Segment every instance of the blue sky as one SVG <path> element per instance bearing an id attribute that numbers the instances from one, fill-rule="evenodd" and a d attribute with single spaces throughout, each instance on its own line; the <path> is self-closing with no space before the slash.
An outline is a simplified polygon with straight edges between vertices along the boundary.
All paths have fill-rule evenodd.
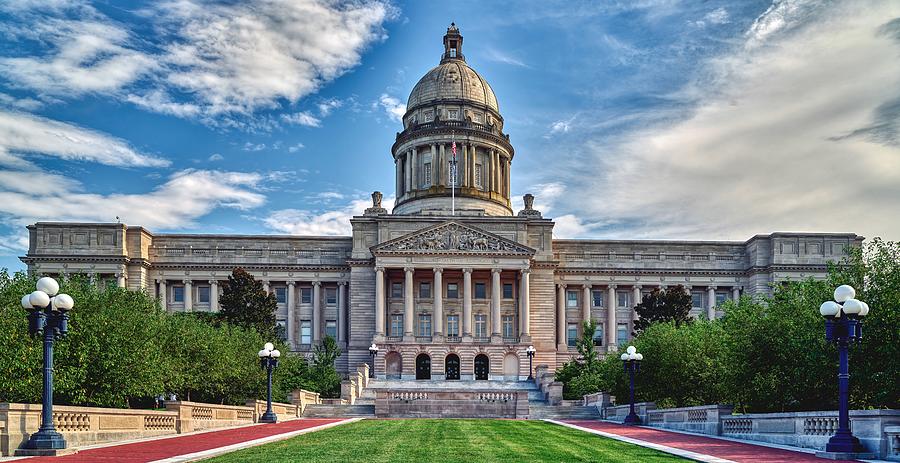
<path id="1" fill-rule="evenodd" d="M 740 239 L 774 231 L 853 231 L 867 236 L 900 237 L 900 3 L 888 1 L 737 1 L 649 0 L 593 2 L 417 2 L 289 0 L 209 2 L 178 0 L 141 3 L 13 0 L 0 7 L 0 266 L 19 269 L 28 242 L 24 226 L 39 220 L 120 221 L 159 232 L 348 234 L 348 217 L 361 212 L 376 188 L 392 199 L 394 182 L 390 150 L 410 89 L 440 58 L 442 36 L 452 20 L 462 29 L 466 59 L 495 89 L 516 152 L 512 175 L 513 195 L 536 194 L 536 206 L 557 221 L 557 237 L 712 239 Z"/>

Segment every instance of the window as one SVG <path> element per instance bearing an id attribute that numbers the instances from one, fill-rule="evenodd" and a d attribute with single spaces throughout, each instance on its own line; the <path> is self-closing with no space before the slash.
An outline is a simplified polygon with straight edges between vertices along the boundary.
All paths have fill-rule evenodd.
<path id="1" fill-rule="evenodd" d="M 325 288 L 326 305 L 333 306 L 337 304 L 337 288 Z"/>
<path id="2" fill-rule="evenodd" d="M 628 307 L 631 299 L 630 295 L 628 291 L 618 291 L 617 294 L 617 306 L 621 308 Z"/>
<path id="3" fill-rule="evenodd" d="M 514 337 L 514 320 L 513 316 L 509 315 L 504 315 L 502 318 L 502 334 L 504 338 L 510 338 Z"/>
<path id="4" fill-rule="evenodd" d="M 205 304 L 210 304 L 210 286 L 198 286 L 198 299 L 197 297 L 198 303 Z"/>
<path id="5" fill-rule="evenodd" d="M 458 284 L 456 283 L 448 283 L 447 286 L 447 298 L 451 299 L 455 299 L 459 298 Z"/>
<path id="6" fill-rule="evenodd" d="M 303 320 L 300 324 L 300 344 L 311 344 L 311 321 L 307 320 Z"/>
<path id="7" fill-rule="evenodd" d="M 430 314 L 423 313 L 419 314 L 418 321 L 418 336 L 423 337 L 427 337 L 432 335 L 432 320 Z"/>
<path id="8" fill-rule="evenodd" d="M 692 299 L 692 303 L 693 307 L 698 308 L 700 308 L 704 307 L 703 303 L 704 297 L 702 296 L 704 296 L 702 291 L 695 291 L 691 293 Z"/>
<path id="9" fill-rule="evenodd" d="M 285 304 L 287 300 L 287 287 L 275 287 L 274 292 L 278 304 Z"/>
<path id="10" fill-rule="evenodd" d="M 604 341 L 603 330 L 603 325 L 597 324 L 593 336 L 593 342 L 595 346 L 602 346 Z"/>
<path id="11" fill-rule="evenodd" d="M 422 282 L 419 286 L 419 298 L 429 298 L 432 296 L 431 291 L 431 283 L 427 282 Z"/>
<path id="12" fill-rule="evenodd" d="M 476 282 L 474 286 L 474 299 L 486 299 L 486 284 L 483 282 Z"/>
<path id="13" fill-rule="evenodd" d="M 424 173 L 424 183 L 427 187 L 428 186 L 432 184 L 432 166 L 430 162 L 426 162 L 423 167 Z"/>
<path id="14" fill-rule="evenodd" d="M 424 114 L 424 118 L 425 122 L 432 122 L 434 119 L 434 115 L 433 111 L 426 111 Z"/>
<path id="15" fill-rule="evenodd" d="M 628 324 L 618 324 L 616 333 L 617 337 L 617 345 L 621 345 L 625 344 L 628 340 Z"/>
<path id="16" fill-rule="evenodd" d="M 447 336 L 452 337 L 459 337 L 459 315 L 447 315 Z"/>
<path id="17" fill-rule="evenodd" d="M 403 296 L 403 283 L 401 282 L 392 282 L 391 287 L 391 298 L 402 298 Z"/>
<path id="18" fill-rule="evenodd" d="M 593 290 L 592 293 L 592 300 L 593 307 L 602 307 L 603 305 L 603 291 L 601 290 Z"/>
<path id="19" fill-rule="evenodd" d="M 487 337 L 486 328 L 486 314 L 477 314 L 474 316 L 475 322 L 475 337 L 479 338 L 483 338 Z"/>
<path id="20" fill-rule="evenodd" d="M 577 324 L 571 323 L 567 325 L 567 344 L 570 348 L 576 346 L 578 336 L 577 329 Z"/>
<path id="21" fill-rule="evenodd" d="M 325 321 L 325 336 L 332 337 L 330 338 L 337 339 L 337 325 L 336 321 L 332 320 Z"/>
<path id="22" fill-rule="evenodd" d="M 449 111 L 448 109 L 448 119 L 453 120 L 457 120 L 458 118 L 458 110 L 454 109 L 450 109 Z"/>
<path id="23" fill-rule="evenodd" d="M 392 314 L 390 322 L 390 336 L 402 336 L 403 332 L 403 314 Z"/>
<path id="24" fill-rule="evenodd" d="M 716 303 L 714 305 L 719 306 L 728 300 L 728 296 L 727 293 L 716 293 L 715 298 Z"/>
<path id="25" fill-rule="evenodd" d="M 566 308 L 574 308 L 578 307 L 578 298 L 577 291 L 571 291 L 571 290 L 566 292 Z"/>
<path id="26" fill-rule="evenodd" d="M 177 285 L 172 287 L 172 302 L 179 303 L 184 303 L 184 285 Z"/>
<path id="27" fill-rule="evenodd" d="M 476 164 L 474 170 L 474 176 L 475 186 L 478 188 L 483 188 L 483 169 L 481 164 Z"/>
<path id="28" fill-rule="evenodd" d="M 503 298 L 506 299 L 513 299 L 513 284 L 511 283 L 504 283 L 503 286 Z"/>
<path id="29" fill-rule="evenodd" d="M 304 304 L 311 304 L 312 302 L 312 289 L 307 287 L 305 288 L 300 288 L 301 303 Z"/>
<path id="30" fill-rule="evenodd" d="M 482 124 L 484 120 L 483 114 L 481 113 L 474 113 L 473 116 L 473 121 L 476 123 Z"/>

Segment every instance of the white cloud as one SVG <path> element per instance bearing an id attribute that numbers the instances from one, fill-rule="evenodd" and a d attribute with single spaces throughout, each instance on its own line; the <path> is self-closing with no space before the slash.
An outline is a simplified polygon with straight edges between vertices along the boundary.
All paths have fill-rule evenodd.
<path id="1" fill-rule="evenodd" d="M 40 108 L 44 105 L 44 102 L 31 98 L 26 97 L 24 98 L 18 98 L 4 93 L 0 93 L 0 105 L 12 107 L 19 109 L 30 111 L 36 110 Z"/>
<path id="2" fill-rule="evenodd" d="M 723 7 L 720 7 L 708 13 L 704 16 L 704 20 L 709 23 L 714 24 L 725 24 L 729 22 L 729 15 L 727 10 Z"/>
<path id="3" fill-rule="evenodd" d="M 559 120 L 551 123 L 549 133 L 543 138 L 549 138 L 554 135 L 567 133 L 571 130 L 571 125 L 574 121 L 575 117 L 573 117 L 567 120 Z"/>
<path id="4" fill-rule="evenodd" d="M 487 48 L 485 51 L 485 58 L 489 60 L 505 64 L 521 67 L 529 67 L 524 61 L 509 54 L 494 48 Z"/>
<path id="5" fill-rule="evenodd" d="M 209 155 L 208 161 L 212 162 L 219 161 L 223 160 L 224 158 L 221 154 L 217 153 L 215 153 L 210 156 Z"/>
<path id="6" fill-rule="evenodd" d="M 269 216 L 263 219 L 264 224 L 276 232 L 295 235 L 310 235 L 349 236 L 352 231 L 349 220 L 354 216 L 363 214 L 366 208 L 371 207 L 371 199 L 361 199 L 354 200 L 340 209 L 325 211 L 313 211 L 297 209 L 285 209 L 273 211 Z M 389 210 L 393 209 L 394 197 L 383 199 L 383 206 Z"/>
<path id="7" fill-rule="evenodd" d="M 300 142 L 296 144 L 288 147 L 288 152 L 293 153 L 300 150 L 301 149 L 305 148 L 304 144 Z"/>
<path id="8" fill-rule="evenodd" d="M 402 122 L 402 118 L 406 111 L 406 104 L 400 101 L 400 100 L 385 93 L 379 97 L 379 99 L 377 103 L 385 112 L 390 119 L 397 122 Z"/>
<path id="9" fill-rule="evenodd" d="M 255 144 L 250 142 L 246 142 L 242 148 L 244 151 L 248 151 L 255 152 L 263 150 L 267 147 L 264 143 Z"/>
<path id="10" fill-rule="evenodd" d="M 335 98 L 332 98 L 321 102 L 317 105 L 319 112 L 322 117 L 327 117 L 334 109 L 338 109 L 343 105 L 342 101 Z"/>
<path id="11" fill-rule="evenodd" d="M 306 111 L 289 114 L 282 114 L 281 119 L 290 124 L 301 125 L 311 127 L 321 127 L 321 120 Z"/>
<path id="12" fill-rule="evenodd" d="M 710 63 L 713 79 L 697 83 L 691 91 L 703 97 L 691 117 L 671 125 L 651 127 L 627 135 L 620 143 L 592 142 L 593 159 L 584 160 L 585 166 L 598 166 L 566 180 L 570 198 L 589 198 L 567 208 L 583 217 L 600 217 L 616 226 L 607 228 L 604 235 L 619 237 L 745 239 L 757 233 L 772 231 L 852 231 L 869 236 L 898 235 L 900 216 L 887 212 L 900 210 L 900 147 L 871 133 L 891 129 L 883 120 L 900 117 L 900 39 L 879 32 L 890 19 L 900 16 L 900 5 L 882 3 L 864 8 L 839 3 L 814 21 L 801 21 L 812 17 L 799 2 L 780 2 L 758 20 L 747 37 L 747 45 Z"/>
<path id="13" fill-rule="evenodd" d="M 35 155 L 50 156 L 68 160 L 77 160 L 90 161 L 113 166 L 160 167 L 169 165 L 169 161 L 150 155 L 138 152 L 123 140 L 95 131 L 74 125 L 19 112 L 0 110 L 0 165 L 24 167 L 30 164 L 25 158 Z"/>
<path id="14" fill-rule="evenodd" d="M 189 170 L 178 172 L 169 177 L 167 181 L 149 192 L 141 194 L 99 194 L 83 192 L 80 183 L 56 174 L 37 171 L 28 172 L 26 177 L 42 188 L 29 187 L 15 178 L 27 178 L 20 172 L 0 172 L 0 213 L 13 218 L 12 222 L 21 225 L 42 221 L 86 221 L 109 222 L 119 216 L 124 223 L 139 224 L 146 227 L 158 229 L 179 229 L 195 225 L 194 220 L 209 213 L 215 208 L 224 207 L 245 210 L 262 205 L 266 197 L 254 191 L 265 178 L 261 174 L 251 173 L 198 170 Z"/>

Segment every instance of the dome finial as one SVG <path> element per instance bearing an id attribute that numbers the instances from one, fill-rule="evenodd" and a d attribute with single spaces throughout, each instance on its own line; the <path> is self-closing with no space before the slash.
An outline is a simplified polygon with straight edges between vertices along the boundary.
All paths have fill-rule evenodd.
<path id="1" fill-rule="evenodd" d="M 461 51 L 463 39 L 455 22 L 452 22 L 443 39 L 445 50 L 444 54 L 442 56 L 441 62 L 454 59 L 465 61 L 464 56 Z"/>

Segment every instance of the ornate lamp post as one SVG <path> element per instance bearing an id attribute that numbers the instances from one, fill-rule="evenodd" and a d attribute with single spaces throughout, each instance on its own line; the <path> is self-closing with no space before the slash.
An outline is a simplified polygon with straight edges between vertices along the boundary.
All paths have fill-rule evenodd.
<path id="1" fill-rule="evenodd" d="M 865 451 L 858 438 L 851 434 L 849 418 L 849 377 L 848 352 L 850 343 L 859 343 L 862 339 L 862 321 L 869 311 L 869 305 L 854 298 L 856 293 L 854 288 L 848 285 L 841 285 L 834 290 L 834 301 L 824 302 L 820 307 L 820 313 L 825 319 L 825 334 L 826 340 L 837 345 L 839 353 L 839 371 L 838 375 L 839 391 L 839 417 L 838 428 L 835 434 L 826 445 L 826 453 L 861 453 Z"/>
<path id="2" fill-rule="evenodd" d="M 635 413 L 634 402 L 634 379 L 635 373 L 640 371 L 640 363 L 643 358 L 642 354 L 637 353 L 635 346 L 629 346 L 626 350 L 620 357 L 623 362 L 625 372 L 630 374 L 630 412 L 626 417 L 623 424 L 636 425 L 641 424 L 641 418 Z"/>
<path id="3" fill-rule="evenodd" d="M 272 410 L 272 374 L 274 369 L 277 368 L 280 351 L 274 348 L 273 343 L 266 343 L 263 349 L 258 352 L 261 367 L 267 370 L 267 411 L 260 417 L 259 421 L 263 423 L 276 423 L 277 417 Z"/>
<path id="4" fill-rule="evenodd" d="M 57 450 L 66 448 L 66 443 L 62 435 L 55 430 L 53 419 L 53 344 L 55 340 L 65 336 L 68 331 L 68 313 L 74 306 L 74 299 L 66 294 L 59 294 L 59 284 L 54 278 L 44 277 L 38 280 L 36 286 L 37 290 L 23 297 L 21 301 L 22 307 L 28 310 L 29 332 L 34 338 L 43 335 L 43 388 L 41 425 L 38 431 L 30 437 L 24 448 L 31 450 Z"/>
<path id="5" fill-rule="evenodd" d="M 534 379 L 533 374 L 533 358 L 536 352 L 536 350 L 532 344 L 525 350 L 529 360 L 529 374 L 527 379 L 530 381 Z"/>
<path id="6" fill-rule="evenodd" d="M 375 343 L 373 341 L 373 343 L 368 349 L 372 359 L 372 367 L 370 373 L 370 378 L 375 378 L 375 359 L 379 350 L 379 349 Z"/>

